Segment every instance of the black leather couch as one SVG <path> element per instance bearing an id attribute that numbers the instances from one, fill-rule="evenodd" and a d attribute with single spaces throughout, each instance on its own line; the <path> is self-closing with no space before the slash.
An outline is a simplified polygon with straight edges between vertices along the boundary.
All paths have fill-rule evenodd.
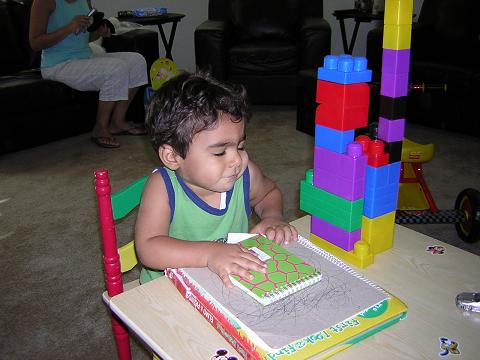
<path id="1" fill-rule="evenodd" d="M 418 85 L 424 83 L 428 86 L 424 92 L 410 91 L 407 101 L 407 121 L 437 128 L 480 136 L 480 108 L 477 103 L 480 95 L 480 22 L 478 18 L 480 13 L 480 0 L 424 0 L 418 19 L 412 26 L 411 52 L 409 82 Z M 381 69 L 383 28 L 370 30 L 367 36 L 367 56 L 369 65 L 374 71 L 374 81 L 379 79 Z M 375 118 L 375 98 L 372 94 L 371 119 Z M 442 91 L 442 85 L 446 85 L 446 91 Z"/>
<path id="2" fill-rule="evenodd" d="M 98 99 L 98 92 L 79 92 L 55 81 L 43 80 L 39 71 L 40 53 L 31 51 L 28 39 L 28 31 L 31 0 L 0 0 L 0 154 L 16 151 L 92 130 L 94 124 Z M 158 37 L 157 32 L 138 29 L 104 40 L 103 46 L 109 51 L 135 51 L 141 53 L 146 59 L 149 67 L 158 56 Z M 143 121 L 144 114 L 142 94 L 140 90 L 129 110 L 128 119 Z"/>
<path id="3" fill-rule="evenodd" d="M 331 30 L 329 25 L 323 17 L 323 0 L 209 0 L 208 19 L 197 27 L 194 33 L 196 66 L 200 69 L 209 70 L 215 78 L 243 84 L 247 89 L 251 102 L 255 104 L 297 104 L 297 75 L 300 70 L 317 68 L 323 61 L 323 57 L 330 53 Z"/>

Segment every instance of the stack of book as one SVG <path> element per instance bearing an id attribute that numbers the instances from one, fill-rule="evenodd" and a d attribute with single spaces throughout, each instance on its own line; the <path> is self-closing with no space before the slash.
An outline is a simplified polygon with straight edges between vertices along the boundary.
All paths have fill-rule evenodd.
<path id="1" fill-rule="evenodd" d="M 308 240 L 300 237 L 298 243 L 291 243 L 286 250 L 264 238 L 257 237 L 242 244 L 266 260 L 268 267 L 267 274 L 258 275 L 242 285 L 243 279 L 236 279 L 234 289 L 227 289 L 218 277 L 207 268 L 167 269 L 165 273 L 183 296 L 245 359 L 306 359 L 314 356 L 327 357 L 397 322 L 406 316 L 407 308 L 400 300 L 363 277 L 337 258 L 316 246 Z M 271 297 L 267 305 L 258 298 Z"/>

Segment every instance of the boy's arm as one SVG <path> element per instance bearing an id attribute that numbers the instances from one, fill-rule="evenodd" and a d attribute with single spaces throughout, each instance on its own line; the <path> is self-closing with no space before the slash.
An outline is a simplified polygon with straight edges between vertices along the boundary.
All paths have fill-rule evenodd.
<path id="1" fill-rule="evenodd" d="M 253 233 L 261 233 L 277 243 L 286 243 L 297 240 L 297 232 L 295 228 L 289 224 L 285 222 L 283 215 L 283 201 L 281 192 L 275 183 L 263 174 L 261 170 L 254 163 L 250 161 L 248 166 L 250 174 L 250 203 L 261 220 L 251 231 Z"/>
<path id="2" fill-rule="evenodd" d="M 266 265 L 240 245 L 228 245 L 207 241 L 191 241 L 181 240 L 168 236 L 170 217 L 170 211 L 168 194 L 161 174 L 155 173 L 150 177 L 145 186 L 135 228 L 135 247 L 139 259 L 144 266 L 154 269 L 189 267 L 208 267 L 220 277 L 226 286 L 232 286 L 228 275 L 233 274 L 247 277 L 251 276 L 249 270 L 264 271 Z"/>

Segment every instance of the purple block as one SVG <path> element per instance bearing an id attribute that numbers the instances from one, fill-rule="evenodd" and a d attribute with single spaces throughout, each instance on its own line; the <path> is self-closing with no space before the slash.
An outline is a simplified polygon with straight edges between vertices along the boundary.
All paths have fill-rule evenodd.
<path id="1" fill-rule="evenodd" d="M 337 227 L 321 219 L 311 215 L 311 233 L 347 251 L 352 251 L 355 243 L 361 239 L 361 228 L 351 232 L 345 230 Z"/>
<path id="2" fill-rule="evenodd" d="M 328 172 L 337 177 L 354 180 L 360 179 L 365 177 L 365 175 L 368 158 L 367 156 L 363 154 L 362 145 L 356 142 L 352 142 L 347 145 L 347 153 L 343 154 L 337 153 L 325 148 L 317 146 L 314 147 L 314 170 L 324 171 Z"/>
<path id="3" fill-rule="evenodd" d="M 382 73 L 381 82 L 381 87 L 380 91 L 381 95 L 386 96 L 393 98 L 407 96 L 408 92 L 408 73 L 400 74 L 392 74 Z"/>
<path id="4" fill-rule="evenodd" d="M 383 49 L 382 66 L 382 74 L 406 74 L 409 72 L 410 56 L 410 49 L 397 50 L 387 49 Z"/>
<path id="5" fill-rule="evenodd" d="M 378 137 L 382 140 L 388 143 L 393 142 L 399 141 L 403 141 L 404 137 L 405 119 L 390 120 L 382 117 L 379 118 L 378 133 Z"/>
<path id="6" fill-rule="evenodd" d="M 314 169 L 314 186 L 318 188 L 322 189 L 330 193 L 351 201 L 355 201 L 359 199 L 363 198 L 365 189 L 365 178 L 352 179 L 348 179 L 332 175 L 330 172 Z"/>

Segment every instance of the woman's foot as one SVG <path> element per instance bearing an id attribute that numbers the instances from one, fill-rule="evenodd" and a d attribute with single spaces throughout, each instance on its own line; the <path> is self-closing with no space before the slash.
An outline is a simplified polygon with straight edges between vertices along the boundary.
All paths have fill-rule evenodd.
<path id="1" fill-rule="evenodd" d="M 94 129 L 92 133 L 91 140 L 93 142 L 100 147 L 105 148 L 116 148 L 120 147 L 120 144 L 111 133 L 106 130 L 99 130 L 95 128 Z"/>
<path id="2" fill-rule="evenodd" d="M 105 148 L 116 148 L 120 147 L 120 143 L 117 142 L 114 137 L 94 137 L 92 136 L 91 138 L 92 142 L 93 142 L 100 147 Z"/>
<path id="3" fill-rule="evenodd" d="M 141 124 L 136 124 L 132 122 L 126 122 L 126 121 L 121 124 L 112 124 L 110 127 L 110 133 L 113 135 L 129 135 L 133 136 L 146 135 L 147 131 L 146 133 L 145 127 Z"/>

